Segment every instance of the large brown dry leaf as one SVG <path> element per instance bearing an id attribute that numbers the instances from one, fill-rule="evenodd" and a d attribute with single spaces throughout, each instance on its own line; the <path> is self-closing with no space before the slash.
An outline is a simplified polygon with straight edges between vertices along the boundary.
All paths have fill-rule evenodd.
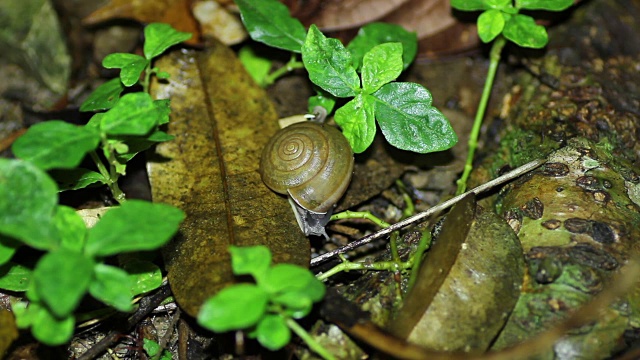
<path id="1" fill-rule="evenodd" d="M 110 0 L 109 3 L 86 17 L 83 21 L 86 25 L 94 25 L 109 20 L 123 18 L 133 19 L 144 23 L 161 22 L 169 24 L 176 29 L 180 31 L 192 33 L 193 37 L 185 42 L 193 45 L 199 43 L 201 35 L 196 20 L 191 12 L 191 4 L 192 0 Z"/>
<path id="2" fill-rule="evenodd" d="M 233 281 L 228 252 L 229 245 L 243 246 L 265 244 L 273 251 L 275 262 L 289 262 L 308 267 L 310 255 L 309 243 L 298 227 L 288 202 L 263 185 L 258 170 L 260 153 L 270 136 L 277 131 L 277 116 L 264 91 L 253 82 L 231 50 L 216 42 L 205 52 L 185 51 L 172 53 L 156 62 L 159 68 L 169 72 L 171 76 L 169 84 L 154 84 L 153 89 L 154 98 L 171 98 L 172 120 L 169 124 L 169 132 L 177 138 L 158 147 L 157 151 L 161 157 L 150 164 L 149 169 L 154 201 L 170 203 L 184 210 L 188 214 L 178 237 L 164 252 L 173 292 L 178 302 L 188 314 L 195 316 L 202 302 L 222 287 Z"/>
<path id="3" fill-rule="evenodd" d="M 16 327 L 14 316 L 10 311 L 4 310 L 0 310 L 0 357 L 2 357 L 8 349 L 14 340 L 18 338 L 18 331 Z"/>

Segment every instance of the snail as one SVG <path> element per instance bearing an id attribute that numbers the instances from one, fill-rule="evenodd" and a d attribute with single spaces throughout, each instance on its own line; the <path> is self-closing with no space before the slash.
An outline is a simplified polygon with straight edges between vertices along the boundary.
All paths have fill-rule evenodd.
<path id="1" fill-rule="evenodd" d="M 329 220 L 335 205 L 345 192 L 351 180 L 354 161 L 353 152 L 345 136 L 335 127 L 311 121 L 306 121 L 290 125 L 278 131 L 270 140 L 263 150 L 260 165 L 260 173 L 263 181 L 273 192 L 288 195 L 298 222 L 305 235 L 322 235 L 327 237 L 324 227 Z"/>

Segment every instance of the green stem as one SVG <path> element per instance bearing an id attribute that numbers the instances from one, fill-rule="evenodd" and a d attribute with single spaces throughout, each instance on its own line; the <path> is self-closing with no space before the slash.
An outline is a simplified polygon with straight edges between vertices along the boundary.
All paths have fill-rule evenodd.
<path id="1" fill-rule="evenodd" d="M 402 219 L 404 219 L 414 215 L 415 211 L 415 206 L 408 192 L 404 183 L 399 179 L 397 179 L 395 183 L 398 187 L 405 203 L 405 207 L 403 211 Z"/>
<path id="2" fill-rule="evenodd" d="M 336 274 L 343 271 L 362 270 L 392 271 L 397 271 L 411 268 L 411 261 L 406 262 L 386 261 L 382 261 L 370 263 L 360 262 L 351 262 L 345 259 L 342 263 L 337 265 L 323 273 L 316 275 L 316 279 L 323 281 Z"/>
<path id="3" fill-rule="evenodd" d="M 265 77 L 263 81 L 263 86 L 265 87 L 270 85 L 274 83 L 277 79 L 290 72 L 296 69 L 304 68 L 304 64 L 299 60 L 298 62 L 294 53 L 291 58 L 284 66 L 279 68 Z"/>
<path id="4" fill-rule="evenodd" d="M 337 360 L 334 356 L 323 348 L 320 344 L 315 341 L 305 329 L 300 326 L 297 322 L 289 317 L 286 317 L 286 322 L 288 327 L 307 344 L 310 349 L 319 355 L 326 360 Z"/>
<path id="5" fill-rule="evenodd" d="M 419 270 L 424 252 L 428 249 L 431 243 L 431 233 L 429 229 L 425 229 L 422 233 L 418 246 L 415 253 L 412 257 L 413 261 L 411 274 L 408 283 L 407 288 L 409 292 L 414 285 L 417 280 Z"/>
<path id="6" fill-rule="evenodd" d="M 366 219 L 371 221 L 382 228 L 386 228 L 390 226 L 390 224 L 382 220 L 375 216 L 369 211 L 351 211 L 347 210 L 342 212 L 335 214 L 331 216 L 330 221 L 345 219 Z"/>
<path id="7" fill-rule="evenodd" d="M 105 153 L 107 156 L 107 160 L 109 164 L 109 168 L 108 173 L 106 168 L 95 152 L 96 151 L 92 152 L 92 157 L 94 161 L 97 165 L 102 175 L 108 179 L 107 185 L 112 193 L 113 198 L 120 204 L 124 203 L 126 199 L 124 192 L 120 189 L 118 183 L 119 175 L 114 164 L 117 163 L 117 159 L 115 158 L 114 151 L 109 144 L 107 139 L 103 138 L 101 142 L 103 149 L 106 149 Z"/>
<path id="8" fill-rule="evenodd" d="M 485 83 L 474 121 L 473 127 L 468 142 L 468 154 L 463 174 L 457 182 L 458 187 L 455 195 L 459 195 L 465 192 L 468 178 L 473 168 L 472 163 L 477 145 L 482 122 L 486 109 L 499 63 L 501 56 L 501 52 L 506 43 L 506 39 L 501 34 L 493 43 L 490 53 L 490 63 Z"/>
<path id="9" fill-rule="evenodd" d="M 151 61 L 149 60 L 145 68 L 144 73 L 144 79 L 141 85 L 142 85 L 143 89 L 143 92 L 148 93 L 149 93 L 150 79 L 151 76 L 153 72 L 151 68 Z"/>

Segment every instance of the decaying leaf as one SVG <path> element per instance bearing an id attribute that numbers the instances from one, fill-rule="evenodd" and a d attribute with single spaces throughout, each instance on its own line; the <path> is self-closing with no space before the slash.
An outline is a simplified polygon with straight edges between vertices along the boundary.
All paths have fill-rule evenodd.
<path id="1" fill-rule="evenodd" d="M 469 196 L 456 205 L 447 216 L 441 232 L 419 271 L 418 281 L 408 294 L 396 319 L 391 325 L 392 332 L 399 337 L 434 350 L 447 351 L 485 351 L 504 324 L 518 298 L 524 273 L 524 261 L 521 248 L 516 236 L 506 222 L 494 213 L 480 208 L 476 211 L 474 196 Z"/>
<path id="2" fill-rule="evenodd" d="M 16 326 L 14 317 L 11 311 L 2 309 L 0 312 L 0 356 L 3 356 L 14 340 L 18 338 L 18 330 Z"/>
<path id="3" fill-rule="evenodd" d="M 192 0 L 110 0 L 109 3 L 83 19 L 83 23 L 87 25 L 94 25 L 112 19 L 124 18 L 133 19 L 144 23 L 161 22 L 169 24 L 179 31 L 192 33 L 193 37 L 185 42 L 189 44 L 196 44 L 200 42 L 201 35 L 196 20 L 191 12 L 191 4 Z"/>
<path id="4" fill-rule="evenodd" d="M 397 0 L 391 1 L 369 0 L 313 0 L 309 1 L 291 0 L 282 1 L 288 5 L 293 15 L 299 18 L 306 25 L 315 24 L 325 31 L 339 32 L 335 35 L 348 41 L 354 35 L 358 28 L 369 22 L 377 21 L 393 23 L 401 25 L 410 31 L 415 31 L 418 35 L 420 46 L 419 54 L 429 56 L 461 52 L 477 46 L 479 42 L 473 22 L 462 22 L 455 17 L 447 0 Z"/>
<path id="5" fill-rule="evenodd" d="M 270 191 L 262 182 L 258 170 L 260 152 L 269 139 L 277 130 L 277 116 L 264 91 L 255 84 L 230 49 L 217 42 L 204 52 L 187 51 L 171 53 L 157 62 L 157 66 L 171 75 L 169 82 L 153 84 L 153 95 L 157 98 L 171 98 L 172 118 L 168 131 L 177 138 L 157 147 L 158 157 L 148 166 L 154 201 L 165 202 L 179 207 L 187 213 L 187 217 L 177 238 L 164 252 L 170 282 L 176 299 L 189 315 L 195 316 L 202 302 L 223 286 L 233 281 L 228 252 L 229 245 L 241 246 L 263 244 L 271 248 L 276 262 L 289 262 L 308 267 L 310 254 L 308 241 L 299 229 L 287 200 Z"/>

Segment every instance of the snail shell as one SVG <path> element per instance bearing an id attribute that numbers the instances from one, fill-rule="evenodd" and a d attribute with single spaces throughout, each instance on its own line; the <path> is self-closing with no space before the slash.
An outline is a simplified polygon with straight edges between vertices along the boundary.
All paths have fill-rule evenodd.
<path id="1" fill-rule="evenodd" d="M 339 130 L 331 126 L 307 121 L 294 124 L 278 131 L 270 140 L 263 151 L 260 166 L 260 173 L 263 181 L 269 188 L 278 193 L 287 194 L 301 207 L 311 212 L 318 213 L 327 213 L 342 196 L 346 190 L 350 182 L 353 170 L 354 159 L 352 150 L 348 142 Z"/>

